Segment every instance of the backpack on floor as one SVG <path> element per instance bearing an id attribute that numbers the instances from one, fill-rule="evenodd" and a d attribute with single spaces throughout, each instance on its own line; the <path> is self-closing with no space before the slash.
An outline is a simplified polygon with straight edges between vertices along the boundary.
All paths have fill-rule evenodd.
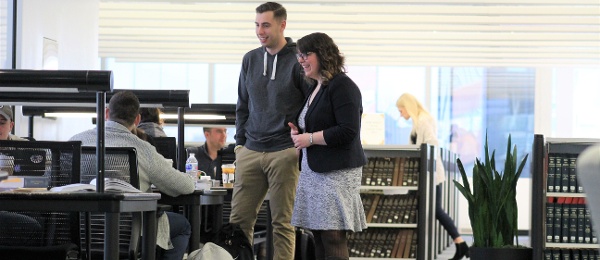
<path id="1" fill-rule="evenodd" d="M 254 260 L 254 256 L 253 249 L 249 242 L 244 233 L 238 224 L 229 223 L 223 226 L 217 233 L 213 243 L 221 247 L 231 254 L 232 257 L 236 260 Z"/>
<path id="2" fill-rule="evenodd" d="M 300 228 L 296 228 L 296 243 L 295 260 L 311 260 L 316 259 L 315 248 L 316 247 L 313 233 L 308 230 Z"/>
<path id="3" fill-rule="evenodd" d="M 222 260 L 233 260 L 233 257 L 226 250 L 219 246 L 211 242 L 207 242 L 201 249 L 196 250 L 189 254 L 188 260 L 217 260 L 215 259 Z"/>

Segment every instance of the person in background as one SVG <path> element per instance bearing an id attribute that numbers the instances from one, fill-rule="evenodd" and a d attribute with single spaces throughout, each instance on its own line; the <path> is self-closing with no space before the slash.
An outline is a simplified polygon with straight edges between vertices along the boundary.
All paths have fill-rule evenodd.
<path id="1" fill-rule="evenodd" d="M 308 88 L 301 74 L 300 66 L 295 57 L 295 45 L 290 38 L 283 37 L 287 22 L 287 10 L 280 3 L 266 2 L 256 7 L 255 32 L 261 46 L 244 54 L 238 85 L 238 98 L 236 108 L 236 175 L 234 185 L 230 222 L 239 224 L 252 245 L 254 227 L 259 209 L 268 191 L 270 195 L 270 203 L 273 231 L 274 260 L 289 260 L 294 258 L 295 244 L 295 229 L 290 223 L 299 171 L 297 155 L 290 134 L 290 129 L 286 122 L 293 122 L 297 113 L 302 106 Z"/>
<path id="2" fill-rule="evenodd" d="M 135 147 L 137 154 L 140 188 L 144 192 L 151 192 L 151 185 L 154 184 L 161 192 L 174 197 L 179 195 L 192 193 L 195 188 L 195 183 L 191 176 L 182 173 L 173 168 L 156 150 L 150 143 L 139 138 L 132 131 L 140 120 L 139 108 L 140 104 L 135 94 L 129 91 L 121 91 L 114 94 L 111 98 L 105 113 L 106 118 L 105 129 L 105 141 L 106 147 Z M 158 234 L 157 245 L 164 249 L 163 259 L 181 260 L 186 250 L 191 233 L 191 226 L 184 216 L 176 213 L 166 212 L 158 219 Z M 91 129 L 73 136 L 69 141 L 81 141 L 84 146 L 95 146 L 97 138 L 97 129 Z"/>
<path id="3" fill-rule="evenodd" d="M 317 259 L 336 260 L 349 259 L 347 232 L 359 232 L 367 228 L 366 219 L 360 195 L 362 168 L 367 162 L 360 140 L 360 123 L 363 110 L 361 93 L 357 85 L 345 74 L 344 57 L 332 39 L 324 33 L 313 33 L 299 39 L 297 43 L 297 59 L 304 69 L 304 73 L 308 82 L 312 83 L 311 92 L 298 116 L 298 127 L 289 121 L 294 146 L 301 152 L 301 172 L 296 194 L 295 205 L 292 218 L 292 225 L 310 229 L 315 237 Z"/>
<path id="4" fill-rule="evenodd" d="M 11 133 L 15 124 L 14 125 L 13 116 L 13 112 L 11 107 L 7 105 L 0 105 L 0 140 L 8 140 L 27 141 L 27 139 L 21 138 L 12 134 Z"/>
<path id="5" fill-rule="evenodd" d="M 198 160 L 198 169 L 204 172 L 213 179 L 220 180 L 222 179 L 221 174 L 221 152 L 225 145 L 226 140 L 227 136 L 227 128 L 217 127 L 213 128 L 209 127 L 204 127 L 203 130 L 206 141 L 202 146 L 198 147 L 198 153 L 195 154 L 196 159 Z"/>
<path id="6" fill-rule="evenodd" d="M 412 95 L 408 93 L 403 93 L 397 101 L 396 105 L 401 115 L 405 120 L 412 119 L 412 128 L 410 136 L 410 143 L 419 145 L 425 143 L 438 147 L 437 128 L 434 118 L 428 113 L 420 102 Z M 461 259 L 465 256 L 469 257 L 469 247 L 458 232 L 454 222 L 442 207 L 442 184 L 445 179 L 443 164 L 437 152 L 436 155 L 436 172 L 435 176 L 436 192 L 436 218 L 453 239 L 456 247 L 456 254 L 449 260 L 456 260 Z"/>
<path id="7" fill-rule="evenodd" d="M 9 246 L 40 246 L 39 242 L 41 241 L 40 237 L 43 236 L 43 229 L 40 223 L 32 217 L 16 213 L 4 211 L 0 211 L 0 245 Z M 26 139 L 10 134 L 14 126 L 13 116 L 13 112 L 10 106 L 6 105 L 0 105 L 0 140 L 29 141 Z M 12 156 L 0 155 L 0 170 L 5 171 L 12 176 L 13 170 Z M 9 160 L 11 161 L 8 166 L 3 164 Z"/>
<path id="8" fill-rule="evenodd" d="M 141 139 L 148 142 L 154 146 L 155 144 L 152 136 L 149 135 L 145 133 L 145 132 L 142 128 L 136 127 L 135 127 L 130 131 L 134 134 Z"/>
<path id="9" fill-rule="evenodd" d="M 0 105 L 0 140 L 26 141 L 28 141 L 27 139 L 21 138 L 12 134 L 11 133 L 15 125 L 13 118 L 13 112 L 11 107 L 7 105 Z M 8 173 L 8 175 L 12 175 L 14 170 L 14 166 L 12 162 L 13 158 L 12 156 L 8 156 L 6 155 L 0 154 L 0 170 L 4 171 Z"/>
<path id="10" fill-rule="evenodd" d="M 140 108 L 139 112 L 141 116 L 141 120 L 137 127 L 141 129 L 148 135 L 152 137 L 167 137 L 162 127 L 163 121 L 159 118 L 162 113 L 160 109 L 154 107 L 152 108 Z"/>

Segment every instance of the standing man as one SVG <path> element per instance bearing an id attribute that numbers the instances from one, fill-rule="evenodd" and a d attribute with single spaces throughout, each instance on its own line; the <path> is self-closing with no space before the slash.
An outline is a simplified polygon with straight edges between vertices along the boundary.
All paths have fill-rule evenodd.
<path id="1" fill-rule="evenodd" d="M 221 178 L 221 151 L 225 146 L 227 135 L 227 129 L 225 128 L 217 127 L 213 128 L 209 127 L 204 127 L 203 130 L 206 141 L 204 145 L 198 147 L 198 152 L 194 155 L 198 161 L 198 169 L 204 172 L 208 175 L 213 179 L 220 180 Z"/>
<path id="2" fill-rule="evenodd" d="M 302 106 L 308 89 L 301 74 L 301 68 L 295 56 L 295 45 L 290 38 L 284 37 L 287 16 L 286 9 L 278 3 L 268 2 L 256 7 L 255 31 L 261 46 L 248 52 L 243 59 L 238 86 L 238 98 L 236 110 L 236 177 L 234 185 L 230 222 L 239 224 L 252 244 L 253 229 L 260 206 L 268 191 L 270 195 L 270 205 L 273 229 L 274 260 L 288 260 L 294 258 L 295 242 L 294 227 L 290 224 L 299 172 L 298 156 L 289 133 L 290 129 L 286 122 L 296 122 L 296 115 Z"/>

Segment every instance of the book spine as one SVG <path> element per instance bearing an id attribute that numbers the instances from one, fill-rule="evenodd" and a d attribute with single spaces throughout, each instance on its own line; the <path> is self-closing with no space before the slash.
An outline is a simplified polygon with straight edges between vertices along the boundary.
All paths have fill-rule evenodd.
<path id="1" fill-rule="evenodd" d="M 401 181 L 399 184 L 399 180 L 401 176 L 400 174 L 401 168 L 401 158 L 397 157 L 396 159 L 395 157 L 394 169 L 392 181 L 392 186 L 399 186 L 401 185 Z"/>
<path id="2" fill-rule="evenodd" d="M 374 167 L 376 158 L 370 157 L 369 159 L 368 157 L 367 166 L 366 164 L 363 168 L 363 173 L 362 177 L 361 184 L 366 186 L 370 185 Z"/>
<path id="3" fill-rule="evenodd" d="M 414 230 L 407 230 L 407 234 L 406 243 L 404 250 L 404 255 L 403 253 L 402 258 L 408 258 L 410 255 L 410 249 L 412 245 L 413 241 L 412 236 L 413 238 L 414 232 Z"/>
<path id="4" fill-rule="evenodd" d="M 570 204 L 569 225 L 569 242 L 572 243 L 577 243 L 577 229 L 578 219 L 577 217 L 579 204 L 578 203 L 578 198 L 574 198 L 572 202 L 572 204 Z"/>
<path id="5" fill-rule="evenodd" d="M 576 170 L 576 162 L 577 156 L 575 155 L 570 155 L 568 159 L 569 159 L 569 192 L 573 193 L 577 193 L 578 192 L 578 188 Z"/>
<path id="6" fill-rule="evenodd" d="M 559 154 L 555 154 L 555 171 L 554 188 L 554 192 L 561 192 L 562 174 L 562 156 Z"/>
<path id="7" fill-rule="evenodd" d="M 553 234 L 554 238 L 553 242 L 560 243 L 561 241 L 562 221 L 562 215 L 565 199 L 564 197 L 560 197 L 555 204 L 554 215 L 554 220 L 553 224 L 554 228 Z"/>
<path id="8" fill-rule="evenodd" d="M 550 192 L 554 192 L 554 186 L 556 170 L 556 162 L 555 164 L 556 156 L 555 158 L 554 154 L 549 154 L 548 159 L 548 166 L 547 185 L 547 191 Z"/>
<path id="9" fill-rule="evenodd" d="M 384 179 L 383 177 L 382 184 L 384 186 L 392 186 L 395 167 L 395 159 L 393 158 L 387 158 L 386 161 L 386 165 L 385 170 L 386 168 Z"/>
<path id="10" fill-rule="evenodd" d="M 573 198 L 569 197 L 565 199 L 565 203 L 563 205 L 562 214 L 562 218 L 561 220 L 562 222 L 561 227 L 562 225 L 561 234 L 561 242 L 563 243 L 567 243 L 569 242 L 570 214 L 571 209 L 571 205 Z"/>
<path id="11" fill-rule="evenodd" d="M 588 208 L 586 206 L 585 212 L 584 223 L 585 221 L 584 230 L 584 242 L 587 243 L 591 243 L 592 241 L 592 231 L 591 214 Z"/>
<path id="12" fill-rule="evenodd" d="M 553 242 L 554 222 L 555 215 L 554 210 L 555 206 L 554 199 L 553 197 L 549 197 L 547 202 L 546 205 L 546 241 L 549 242 Z"/>
<path id="13" fill-rule="evenodd" d="M 569 159 L 568 155 L 564 154 L 562 154 L 561 159 L 562 164 L 561 165 L 561 192 L 569 192 L 569 178 L 570 180 L 569 171 L 569 167 L 570 169 L 569 163 Z"/>
<path id="14" fill-rule="evenodd" d="M 586 208 L 585 201 L 582 197 L 578 199 L 577 210 L 577 242 L 580 243 L 585 243 L 585 214 Z"/>

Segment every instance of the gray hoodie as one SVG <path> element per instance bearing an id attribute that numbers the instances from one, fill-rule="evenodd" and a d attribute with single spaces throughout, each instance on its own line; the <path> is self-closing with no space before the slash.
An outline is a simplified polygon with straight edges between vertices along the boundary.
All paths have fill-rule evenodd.
<path id="1" fill-rule="evenodd" d="M 262 152 L 271 152 L 293 147 L 288 122 L 296 122 L 296 116 L 303 104 L 308 91 L 308 85 L 303 81 L 302 68 L 295 55 L 296 45 L 291 39 L 286 37 L 287 45 L 275 55 L 269 54 L 264 47 L 257 48 L 246 53 L 243 59 L 238 85 L 238 99 L 236 109 L 236 133 L 235 137 L 237 145 L 242 145 L 251 150 Z"/>

